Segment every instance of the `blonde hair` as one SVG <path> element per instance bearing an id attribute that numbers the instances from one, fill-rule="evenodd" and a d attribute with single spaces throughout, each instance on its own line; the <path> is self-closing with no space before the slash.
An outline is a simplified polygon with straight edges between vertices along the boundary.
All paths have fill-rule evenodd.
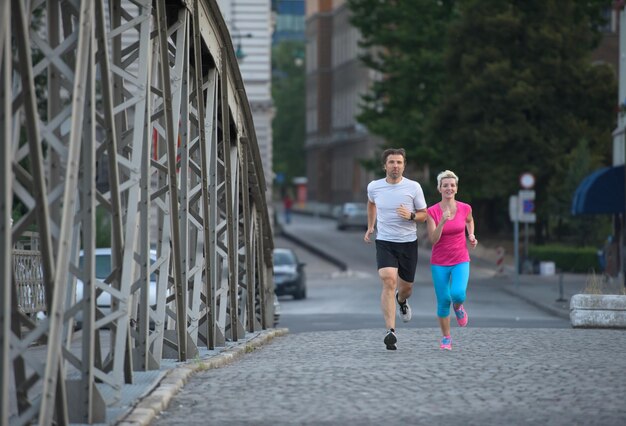
<path id="1" fill-rule="evenodd" d="M 437 175 L 437 188 L 441 188 L 441 182 L 442 180 L 447 178 L 451 178 L 455 179 L 455 183 L 458 185 L 459 178 L 458 177 L 455 173 L 449 170 L 444 170 Z"/>

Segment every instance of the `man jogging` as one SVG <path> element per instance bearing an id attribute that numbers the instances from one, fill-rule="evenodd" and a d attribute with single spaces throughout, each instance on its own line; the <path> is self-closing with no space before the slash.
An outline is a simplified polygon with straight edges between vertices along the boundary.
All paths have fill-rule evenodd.
<path id="1" fill-rule="evenodd" d="M 382 164 L 386 174 L 385 178 L 370 182 L 367 188 L 368 198 L 368 228 L 364 237 L 365 243 L 371 243 L 370 237 L 376 225 L 376 256 L 379 275 L 382 282 L 381 307 L 387 330 L 384 340 L 387 350 L 397 350 L 397 337 L 395 333 L 395 314 L 397 301 L 402 319 L 407 323 L 411 318 L 411 309 L 407 301 L 411 294 L 417 264 L 418 252 L 416 226 L 417 222 L 425 222 L 427 217 L 427 206 L 420 183 L 403 177 L 406 161 L 405 149 L 386 149 L 382 155 Z"/>

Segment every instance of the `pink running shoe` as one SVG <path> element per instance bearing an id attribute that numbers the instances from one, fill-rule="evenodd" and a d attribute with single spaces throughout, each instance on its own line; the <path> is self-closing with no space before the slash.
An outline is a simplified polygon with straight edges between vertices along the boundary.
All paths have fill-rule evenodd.
<path id="1" fill-rule="evenodd" d="M 466 312 L 462 304 L 458 306 L 460 307 L 454 309 L 455 317 L 456 315 L 457 322 L 460 327 L 464 327 L 467 325 L 468 321 L 468 317 Z"/>
<path id="2" fill-rule="evenodd" d="M 441 349 L 446 350 L 450 350 L 452 349 L 451 344 L 451 336 L 444 336 L 441 341 L 440 348 Z"/>

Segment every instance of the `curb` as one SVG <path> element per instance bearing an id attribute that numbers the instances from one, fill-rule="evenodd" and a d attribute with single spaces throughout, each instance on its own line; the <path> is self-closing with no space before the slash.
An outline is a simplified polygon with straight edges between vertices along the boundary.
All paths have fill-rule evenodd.
<path id="1" fill-rule="evenodd" d="M 136 404 L 130 411 L 114 424 L 124 426 L 149 425 L 161 412 L 167 408 L 171 400 L 183 387 L 192 375 L 199 372 L 223 367 L 237 360 L 246 354 L 255 350 L 268 343 L 276 337 L 285 336 L 288 332 L 287 328 L 269 330 L 246 341 L 236 347 L 228 349 L 217 355 L 204 360 L 190 360 L 180 366 L 169 370 L 160 382 L 145 396 L 138 400 Z"/>
<path id="2" fill-rule="evenodd" d="M 586 294 L 576 294 L 571 299 L 571 308 L 570 317 L 573 328 L 609 328 L 626 329 L 626 296 L 622 295 Z"/>
<path id="3" fill-rule="evenodd" d="M 339 268 L 343 272 L 347 271 L 348 267 L 346 263 L 330 255 L 324 251 L 293 235 L 289 233 L 283 228 L 280 235 L 286 239 L 289 240 L 307 250 L 313 254 L 333 264 Z"/>

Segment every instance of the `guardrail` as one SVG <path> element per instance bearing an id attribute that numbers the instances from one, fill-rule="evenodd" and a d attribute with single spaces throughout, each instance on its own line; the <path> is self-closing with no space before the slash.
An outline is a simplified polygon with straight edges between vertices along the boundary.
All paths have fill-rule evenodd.
<path id="1" fill-rule="evenodd" d="M 41 264 L 41 253 L 37 251 L 13 249 L 13 260 L 15 279 L 15 285 L 17 294 L 18 308 L 23 312 L 27 314 L 33 314 L 46 311 L 45 289 L 43 282 L 43 276 Z"/>

